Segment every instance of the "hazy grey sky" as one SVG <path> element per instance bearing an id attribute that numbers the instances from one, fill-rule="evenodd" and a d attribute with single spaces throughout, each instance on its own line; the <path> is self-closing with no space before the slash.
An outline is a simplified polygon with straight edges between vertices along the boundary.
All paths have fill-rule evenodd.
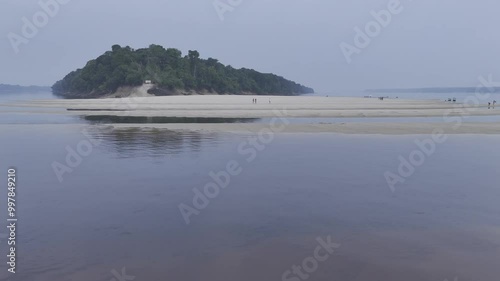
<path id="1" fill-rule="evenodd" d="M 373 18 L 370 12 L 386 9 L 390 0 L 244 0 L 231 11 L 225 13 L 223 22 L 215 10 L 213 0 L 149 0 L 135 1 L 113 0 L 63 0 L 70 2 L 59 7 L 59 11 L 25 44 L 19 45 L 19 53 L 15 53 L 8 36 L 13 33 L 22 36 L 23 16 L 33 22 L 33 16 L 42 10 L 38 0 L 1 0 L 0 16 L 2 23 L 0 29 L 0 83 L 51 85 L 70 71 L 84 66 L 87 61 L 100 55 L 114 44 L 136 48 L 146 47 L 153 43 L 182 50 L 184 54 L 190 49 L 197 49 L 204 58 L 213 57 L 234 67 L 248 67 L 263 72 L 272 72 L 314 88 L 319 92 L 349 89 L 440 86 L 476 86 L 478 76 L 490 74 L 500 77 L 500 40 L 498 29 L 500 25 L 500 2 L 496 0 L 400 0 L 402 12 L 393 15 L 390 23 L 358 54 L 352 55 L 352 62 L 348 64 L 339 46 L 343 41 L 354 46 L 355 26 L 363 29 Z M 219 0 L 226 3 L 237 0 Z"/>

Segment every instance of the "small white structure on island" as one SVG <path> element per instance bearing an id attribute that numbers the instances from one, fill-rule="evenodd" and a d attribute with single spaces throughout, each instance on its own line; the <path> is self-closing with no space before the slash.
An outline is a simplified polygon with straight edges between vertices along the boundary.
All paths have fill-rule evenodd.
<path id="1" fill-rule="evenodd" d="M 152 84 L 152 81 L 150 80 L 145 80 L 145 82 L 143 83 L 148 84 Z"/>

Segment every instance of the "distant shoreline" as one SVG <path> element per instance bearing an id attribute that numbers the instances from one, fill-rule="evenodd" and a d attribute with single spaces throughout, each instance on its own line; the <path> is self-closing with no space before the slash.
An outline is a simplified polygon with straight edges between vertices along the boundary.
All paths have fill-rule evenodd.
<path id="1" fill-rule="evenodd" d="M 5 84 L 0 84 L 0 94 L 6 94 L 27 93 L 46 92 L 50 92 L 52 91 L 50 86 L 34 86 L 36 85 L 26 86 L 15 85 Z"/>
<path id="2" fill-rule="evenodd" d="M 398 88 L 386 89 L 366 89 L 365 92 L 370 93 L 439 93 L 447 94 L 458 93 L 475 93 L 478 89 L 474 87 L 429 87 L 427 88 L 404 88 L 396 89 Z M 494 87 L 490 89 L 483 89 L 482 92 L 487 91 L 491 93 L 500 93 L 500 87 Z"/>

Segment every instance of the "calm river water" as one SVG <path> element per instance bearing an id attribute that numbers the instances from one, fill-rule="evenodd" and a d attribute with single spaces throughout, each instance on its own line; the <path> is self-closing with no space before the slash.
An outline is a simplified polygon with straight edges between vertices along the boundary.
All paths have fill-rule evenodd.
<path id="1" fill-rule="evenodd" d="M 414 141 L 429 138 L 423 135 L 394 136 L 320 134 L 278 134 L 268 143 L 252 148 L 251 139 L 255 136 L 243 134 L 137 129 L 108 130 L 83 122 L 79 125 L 61 124 L 24 124 L 0 125 L 0 181 L 4 191 L 0 193 L 0 201 L 6 202 L 7 168 L 17 168 L 18 256 L 16 275 L 6 272 L 6 248 L 5 227 L 1 239 L 0 280 L 60 281 L 163 280 L 193 281 L 198 280 L 330 280 L 348 281 L 397 280 L 470 280 L 497 281 L 500 274 L 500 183 L 500 136 L 452 135 L 435 149 L 413 173 L 391 191 L 384 176 L 388 170 L 396 173 L 401 161 L 418 148 Z M 227 186 L 206 200 L 208 205 L 198 209 L 193 203 L 194 189 L 201 190 L 208 184 L 216 182 L 211 174 L 226 171 L 230 162 L 240 173 L 230 176 Z M 340 246 L 330 253 L 326 248 L 320 248 L 321 260 L 315 257 L 316 248 L 329 237 Z M 181 203 L 194 209 L 187 224 L 179 208 Z M 69 168 L 59 179 L 53 167 L 55 161 Z M 86 151 L 79 159 L 67 158 L 71 151 Z M 0 213 L 6 225 L 6 206 L 2 203 Z"/>

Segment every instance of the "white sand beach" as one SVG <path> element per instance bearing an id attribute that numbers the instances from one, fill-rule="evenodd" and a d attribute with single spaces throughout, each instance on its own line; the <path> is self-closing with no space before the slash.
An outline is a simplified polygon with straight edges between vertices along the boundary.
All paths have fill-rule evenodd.
<path id="1" fill-rule="evenodd" d="M 197 95 L 191 96 L 143 97 L 71 100 L 58 99 L 52 100 L 38 100 L 0 105 L 5 112 L 32 114 L 52 114 L 90 116 L 95 115 L 165 117 L 202 117 L 225 118 L 271 118 L 275 117 L 288 118 L 340 118 L 333 124 L 288 124 L 284 132 L 327 132 L 371 134 L 414 134 L 429 133 L 435 128 L 441 128 L 451 134 L 500 134 L 500 126 L 499 122 L 475 122 L 458 124 L 469 116 L 489 116 L 500 115 L 500 107 L 488 109 L 487 105 L 470 105 L 434 100 L 415 100 L 341 97 L 295 96 L 276 96 Z M 267 124 L 240 123 L 236 124 L 191 124 L 112 124 L 118 127 L 150 127 L 176 129 L 230 131 L 257 131 Z M 442 122 L 427 123 L 407 122 L 364 122 L 362 118 L 372 118 L 375 117 L 442 117 Z M 341 118 L 354 118 L 361 118 L 356 123 L 343 122 Z M 256 98 L 257 105 L 251 101 Z"/>

